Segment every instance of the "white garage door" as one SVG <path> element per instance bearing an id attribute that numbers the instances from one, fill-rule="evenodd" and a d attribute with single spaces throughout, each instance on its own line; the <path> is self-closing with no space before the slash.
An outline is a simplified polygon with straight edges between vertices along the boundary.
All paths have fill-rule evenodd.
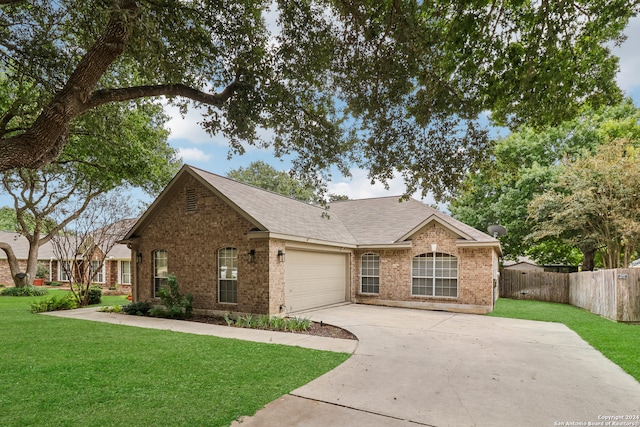
<path id="1" fill-rule="evenodd" d="M 288 249 L 286 253 L 285 280 L 285 305 L 290 312 L 298 311 L 342 302 L 346 301 L 347 289 L 347 254 L 334 254 Z"/>

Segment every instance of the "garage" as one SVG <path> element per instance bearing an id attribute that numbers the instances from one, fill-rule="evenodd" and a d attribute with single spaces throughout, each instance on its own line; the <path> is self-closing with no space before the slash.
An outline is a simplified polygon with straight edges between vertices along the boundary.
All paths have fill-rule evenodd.
<path id="1" fill-rule="evenodd" d="M 318 252 L 288 249 L 286 253 L 285 282 L 285 305 L 290 313 L 347 301 L 348 254 Z"/>

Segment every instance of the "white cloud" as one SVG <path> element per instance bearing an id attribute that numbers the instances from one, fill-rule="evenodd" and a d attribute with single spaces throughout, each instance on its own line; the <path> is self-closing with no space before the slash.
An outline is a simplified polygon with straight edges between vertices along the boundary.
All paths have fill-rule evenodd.
<path id="1" fill-rule="evenodd" d="M 617 79 L 619 86 L 629 93 L 632 89 L 640 87 L 640 60 L 640 55 L 638 55 L 638 45 L 640 42 L 640 15 L 630 19 L 627 27 L 624 32 L 628 39 L 620 46 L 612 48 L 612 53 L 620 58 L 620 71 L 618 72 Z"/>
<path id="2" fill-rule="evenodd" d="M 367 171 L 362 169 L 351 169 L 352 177 L 332 181 L 328 183 L 328 192 L 334 194 L 345 195 L 352 199 L 378 198 L 379 197 L 400 196 L 407 190 L 402 177 L 397 171 L 394 175 L 394 178 L 388 181 L 389 189 L 385 189 L 383 183 L 377 182 L 373 185 L 367 175 Z M 435 203 L 433 197 L 429 196 L 422 201 L 430 204 Z M 416 199 L 421 200 L 421 196 L 420 192 L 416 192 L 411 196 Z"/>
<path id="3" fill-rule="evenodd" d="M 206 162 L 210 160 L 211 156 L 207 154 L 201 150 L 197 148 L 177 148 L 178 156 L 182 158 L 184 162 Z"/>
<path id="4" fill-rule="evenodd" d="M 196 144 L 211 143 L 214 139 L 198 124 L 202 119 L 201 113 L 198 110 L 190 108 L 184 118 L 183 118 L 177 107 L 169 105 L 165 105 L 165 112 L 171 119 L 167 122 L 166 126 L 170 131 L 169 139 L 185 139 L 192 143 Z"/>

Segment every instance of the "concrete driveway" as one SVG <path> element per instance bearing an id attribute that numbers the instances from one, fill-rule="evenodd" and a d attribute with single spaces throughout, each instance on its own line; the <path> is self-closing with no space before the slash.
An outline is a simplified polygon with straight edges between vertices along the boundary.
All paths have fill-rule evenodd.
<path id="1" fill-rule="evenodd" d="M 253 417 L 246 417 L 233 424 L 237 426 L 416 426 L 501 426 L 640 425 L 640 384 L 562 324 L 361 305 L 345 305 L 305 313 L 314 319 L 343 327 L 358 335 L 360 342 L 352 357 L 336 369 L 266 406 Z"/>

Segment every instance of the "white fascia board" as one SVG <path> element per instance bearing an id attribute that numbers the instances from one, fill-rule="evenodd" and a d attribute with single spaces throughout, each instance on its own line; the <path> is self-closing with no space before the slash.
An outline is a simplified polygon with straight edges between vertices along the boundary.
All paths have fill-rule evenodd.
<path id="1" fill-rule="evenodd" d="M 252 231 L 247 234 L 247 238 L 250 240 L 257 239 L 263 239 L 265 238 L 282 240 L 292 242 L 306 243 L 310 244 L 328 246 L 344 248 L 355 249 L 358 245 L 341 242 L 325 241 L 323 240 L 310 238 L 266 231 Z"/>
<path id="2" fill-rule="evenodd" d="M 456 243 L 456 247 L 472 247 L 470 248 L 477 247 L 479 248 L 484 247 L 488 247 L 497 250 L 498 254 L 502 255 L 501 245 L 500 245 L 499 241 L 493 242 L 479 242 L 475 241 L 457 240 Z"/>
<path id="3" fill-rule="evenodd" d="M 468 235 L 457 228 L 451 224 L 445 221 L 436 215 L 433 214 L 423 221 L 417 226 L 401 237 L 398 241 L 403 241 L 408 239 L 417 233 L 426 226 L 430 223 L 434 221 L 455 234 L 460 237 L 465 239 L 472 240 L 471 236 Z"/>

